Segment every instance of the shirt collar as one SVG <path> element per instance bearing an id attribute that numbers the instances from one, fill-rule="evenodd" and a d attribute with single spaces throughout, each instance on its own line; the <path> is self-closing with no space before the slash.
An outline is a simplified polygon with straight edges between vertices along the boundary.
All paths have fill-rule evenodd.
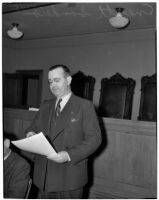
<path id="1" fill-rule="evenodd" d="M 57 98 L 55 106 L 56 108 L 57 102 L 60 100 L 58 99 L 62 99 L 61 104 L 60 102 L 61 110 L 62 110 L 70 98 L 72 94 L 72 92 L 69 93 L 63 97 L 61 98 Z"/>

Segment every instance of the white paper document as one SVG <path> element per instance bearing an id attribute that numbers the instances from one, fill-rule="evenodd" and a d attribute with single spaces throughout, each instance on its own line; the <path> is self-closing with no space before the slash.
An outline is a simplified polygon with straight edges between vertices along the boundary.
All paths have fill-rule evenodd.
<path id="1" fill-rule="evenodd" d="M 15 146 L 25 151 L 26 151 L 30 152 L 35 153 L 46 156 L 50 155 L 54 155 L 56 156 L 57 154 L 53 147 L 51 145 L 46 138 L 42 132 L 41 132 L 37 134 L 27 138 L 15 141 L 11 141 Z"/>

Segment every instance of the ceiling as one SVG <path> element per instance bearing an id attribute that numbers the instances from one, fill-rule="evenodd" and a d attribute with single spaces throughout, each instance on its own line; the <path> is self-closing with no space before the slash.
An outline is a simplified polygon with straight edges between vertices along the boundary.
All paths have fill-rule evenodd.
<path id="1" fill-rule="evenodd" d="M 116 15 L 115 9 L 120 7 L 124 8 L 123 15 L 128 17 L 130 20 L 130 24 L 124 30 L 147 29 L 152 28 L 156 28 L 156 3 L 133 3 L 95 3 L 57 3 L 53 3 L 3 3 L 2 16 L 2 23 L 3 29 L 2 33 L 3 37 L 8 38 L 6 31 L 12 28 L 12 23 L 18 23 L 19 27 L 18 28 L 24 32 L 24 36 L 20 40 L 25 40 L 40 39 L 58 37 L 74 35 L 79 35 L 99 33 L 111 32 L 120 31 L 124 31 L 117 29 L 113 28 L 109 23 L 109 18 Z"/>

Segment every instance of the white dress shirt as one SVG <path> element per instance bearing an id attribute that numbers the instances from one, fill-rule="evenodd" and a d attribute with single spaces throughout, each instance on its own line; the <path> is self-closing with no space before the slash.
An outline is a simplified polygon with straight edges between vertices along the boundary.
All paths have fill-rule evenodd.
<path id="1" fill-rule="evenodd" d="M 71 91 L 70 93 L 61 98 L 57 98 L 55 106 L 56 109 L 57 102 L 60 100 L 58 99 L 62 99 L 61 103 L 60 104 L 60 112 L 61 112 L 70 98 L 72 94 Z"/>

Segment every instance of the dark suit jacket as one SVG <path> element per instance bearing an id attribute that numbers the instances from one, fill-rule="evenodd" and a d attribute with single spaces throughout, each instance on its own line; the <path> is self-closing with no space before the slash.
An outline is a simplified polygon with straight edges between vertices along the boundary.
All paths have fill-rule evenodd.
<path id="1" fill-rule="evenodd" d="M 26 160 L 25 160 L 17 154 L 13 152 L 12 151 L 8 158 L 4 161 L 4 198 L 24 198 L 26 193 L 28 184 L 30 177 L 30 167 Z"/>
<path id="2" fill-rule="evenodd" d="M 101 134 L 98 122 L 94 108 L 93 104 L 89 101 L 76 96 L 72 94 L 71 98 L 69 100 L 62 111 L 60 116 L 55 125 L 55 120 L 51 120 L 55 112 L 55 100 L 50 100 L 46 101 L 42 104 L 38 113 L 31 125 L 27 130 L 28 131 L 42 132 L 50 138 L 52 144 L 57 152 L 62 151 L 67 151 L 72 161 L 63 164 L 54 162 L 47 159 L 43 156 L 37 155 L 35 160 L 34 173 L 34 182 L 37 187 L 45 190 L 50 192 L 63 191 L 73 190 L 81 187 L 87 183 L 87 160 L 88 156 L 92 154 L 97 148 L 101 142 Z M 49 128 L 52 123 L 53 127 Z"/>

